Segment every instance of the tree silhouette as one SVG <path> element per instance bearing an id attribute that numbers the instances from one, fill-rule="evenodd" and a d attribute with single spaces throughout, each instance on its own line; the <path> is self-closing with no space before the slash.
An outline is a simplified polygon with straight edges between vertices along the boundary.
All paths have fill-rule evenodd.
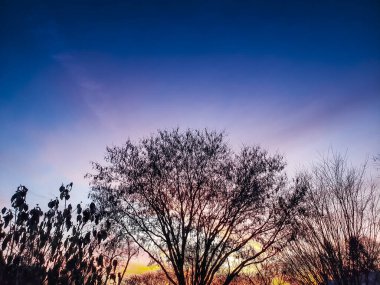
<path id="1" fill-rule="evenodd" d="M 365 168 L 350 168 L 344 158 L 339 155 L 334 155 L 333 157 L 329 157 L 316 166 L 311 174 L 303 174 L 301 179 L 308 189 L 307 196 L 309 217 L 303 220 L 299 236 L 284 253 L 285 268 L 289 276 L 299 284 L 326 284 L 333 280 L 335 284 L 369 284 L 369 273 L 379 270 L 380 254 L 380 194 L 378 189 L 365 178 Z"/>
<path id="2" fill-rule="evenodd" d="M 294 237 L 296 220 L 300 212 L 300 204 L 305 189 L 297 184 L 290 189 L 283 171 L 284 163 L 280 155 L 271 156 L 259 147 L 244 147 L 239 154 L 234 154 L 226 142 L 223 134 L 209 131 L 187 131 L 182 133 L 178 130 L 162 131 L 134 145 L 130 140 L 120 147 L 107 148 L 106 165 L 94 163 L 95 174 L 89 174 L 92 186 L 91 196 L 101 211 L 131 238 L 163 271 L 170 283 L 181 285 L 190 284 L 209 285 L 219 273 L 223 273 L 224 279 L 220 284 L 228 285 L 245 267 L 260 263 L 276 254 Z"/>

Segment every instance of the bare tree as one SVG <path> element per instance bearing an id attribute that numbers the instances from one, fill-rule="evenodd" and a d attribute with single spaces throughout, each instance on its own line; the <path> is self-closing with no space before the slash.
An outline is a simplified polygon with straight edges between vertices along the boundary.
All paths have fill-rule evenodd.
<path id="1" fill-rule="evenodd" d="M 90 175 L 92 187 L 91 197 L 110 219 L 128 234 L 131 239 L 158 265 L 172 284 L 184 285 L 189 284 L 210 285 L 217 274 L 222 272 L 225 277 L 221 284 L 228 285 L 246 267 L 260 263 L 278 253 L 294 235 L 294 224 L 305 189 L 297 185 L 292 189 L 288 189 L 286 178 L 283 172 L 284 163 L 280 155 L 271 156 L 259 147 L 244 147 L 239 154 L 234 154 L 226 143 L 222 133 L 203 131 L 187 131 L 183 133 L 175 131 L 162 131 L 136 144 L 128 141 L 121 147 L 107 148 L 106 165 L 94 163 L 95 174 Z"/>
<path id="2" fill-rule="evenodd" d="M 378 188 L 367 180 L 365 176 L 365 165 L 361 168 L 352 168 L 347 165 L 346 159 L 339 155 L 334 155 L 324 160 L 316 166 L 311 174 L 305 174 L 300 178 L 309 190 L 306 196 L 308 203 L 309 217 L 302 222 L 302 229 L 298 237 L 284 253 L 285 268 L 288 274 L 300 284 L 326 284 L 330 282 L 337 284 L 361 284 L 370 282 L 369 278 L 370 274 L 379 269 L 380 253 L 380 193 Z"/>
<path id="3" fill-rule="evenodd" d="M 138 249 L 133 241 L 121 231 L 118 231 L 118 229 L 110 226 L 109 231 L 111 235 L 102 245 L 99 249 L 99 251 L 103 256 L 104 262 L 107 266 L 105 267 L 105 271 L 103 272 L 104 284 L 114 284 L 121 285 L 124 279 L 127 269 L 132 258 L 138 254 Z"/>

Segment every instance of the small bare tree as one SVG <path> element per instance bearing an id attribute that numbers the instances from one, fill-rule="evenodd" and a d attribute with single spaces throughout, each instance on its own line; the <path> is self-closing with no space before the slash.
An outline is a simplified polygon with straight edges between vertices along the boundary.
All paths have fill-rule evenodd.
<path id="1" fill-rule="evenodd" d="M 218 273 L 222 272 L 224 277 L 222 284 L 227 285 L 246 267 L 260 263 L 278 253 L 294 235 L 294 224 L 305 189 L 296 185 L 291 192 L 287 185 L 283 171 L 284 163 L 280 155 L 271 156 L 259 147 L 244 147 L 240 153 L 235 155 L 224 141 L 224 134 L 205 131 L 187 131 L 183 133 L 175 130 L 171 132 L 162 131 L 136 145 L 128 141 L 121 147 L 107 148 L 106 165 L 94 163 L 95 174 L 89 176 L 92 180 L 92 197 L 100 209 L 149 255 L 153 262 L 159 265 L 169 281 L 173 284 L 210 285 Z"/>
<path id="2" fill-rule="evenodd" d="M 114 284 L 120 285 L 125 279 L 125 275 L 128 267 L 132 258 L 138 254 L 138 249 L 136 246 L 136 244 L 121 231 L 114 227 L 110 227 L 109 232 L 111 237 L 106 240 L 99 249 L 99 251 L 103 256 L 104 262 L 107 266 L 105 267 L 105 271 L 103 275 L 104 283 L 102 284 Z"/>
<path id="3" fill-rule="evenodd" d="M 326 159 L 316 166 L 311 174 L 305 174 L 299 178 L 308 190 L 306 200 L 308 204 L 309 217 L 302 222 L 302 229 L 298 237 L 284 253 L 284 260 L 287 273 L 300 284 L 326 284 L 330 282 L 337 284 L 362 284 L 368 282 L 369 273 L 379 269 L 380 253 L 380 191 L 374 184 L 369 183 L 365 177 L 365 165 L 361 168 L 349 168 L 346 161 L 342 156 L 335 155 Z"/>

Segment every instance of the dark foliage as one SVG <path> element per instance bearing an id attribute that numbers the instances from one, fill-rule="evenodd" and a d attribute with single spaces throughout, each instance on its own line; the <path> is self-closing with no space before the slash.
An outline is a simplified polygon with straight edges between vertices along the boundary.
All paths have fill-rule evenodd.
<path id="1" fill-rule="evenodd" d="M 18 187 L 16 192 L 11 199 L 11 209 L 3 208 L 1 212 L 0 227 L 0 285 L 17 284 L 102 284 L 102 278 L 106 272 L 110 273 L 115 272 L 116 267 L 114 259 L 114 266 L 105 263 L 103 255 L 99 250 L 101 245 L 107 243 L 108 229 L 106 223 L 102 223 L 102 217 L 96 209 L 94 202 L 84 209 L 80 203 L 75 207 L 68 203 L 73 183 L 59 188 L 59 198 L 50 201 L 47 206 L 48 210 L 44 212 L 38 205 L 31 209 L 26 200 L 28 189 L 24 186 Z M 65 205 L 62 209 L 58 206 L 62 200 Z"/>

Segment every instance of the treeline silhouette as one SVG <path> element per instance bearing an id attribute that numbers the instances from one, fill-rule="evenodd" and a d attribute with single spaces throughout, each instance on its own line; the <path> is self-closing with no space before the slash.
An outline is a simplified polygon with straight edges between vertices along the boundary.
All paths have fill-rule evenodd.
<path id="1" fill-rule="evenodd" d="M 45 213 L 38 205 L 31 209 L 27 203 L 27 188 L 21 185 L 11 199 L 11 208 L 3 208 L 0 226 L 0 284 L 141 284 L 208 285 L 293 283 L 291 284 L 337 284 L 341 285 L 380 284 L 380 191 L 365 175 L 366 166 L 359 168 L 349 167 L 344 157 L 332 154 L 309 171 L 300 172 L 294 179 L 288 179 L 284 171 L 285 163 L 280 155 L 271 155 L 260 147 L 245 147 L 235 153 L 228 144 L 223 133 L 205 130 L 189 130 L 182 132 L 178 130 L 160 131 L 136 144 L 128 140 L 123 146 L 108 148 L 104 163 L 93 163 L 94 173 L 86 175 L 91 184 L 90 203 L 87 207 L 79 204 L 75 207 L 68 203 L 72 184 L 59 187 L 59 198 L 49 201 Z M 131 258 L 140 252 L 144 253 L 159 270 L 140 275 L 126 276 Z"/>

